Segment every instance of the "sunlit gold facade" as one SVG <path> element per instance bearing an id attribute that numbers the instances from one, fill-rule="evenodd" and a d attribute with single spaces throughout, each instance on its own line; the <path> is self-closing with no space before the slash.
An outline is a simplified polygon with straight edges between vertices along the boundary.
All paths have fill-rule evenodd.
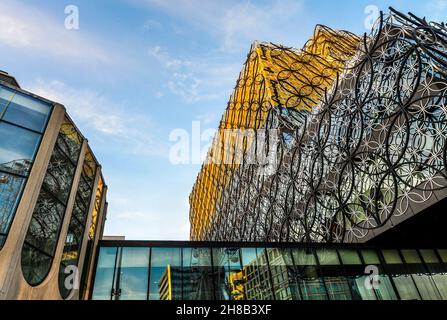
<path id="1" fill-rule="evenodd" d="M 191 240 L 210 240 L 208 235 L 213 227 L 217 203 L 222 202 L 222 193 L 230 184 L 235 171 L 239 168 L 245 154 L 253 142 L 253 138 L 244 137 L 244 131 L 273 128 L 274 122 L 268 117 L 273 109 L 280 108 L 307 111 L 316 106 L 345 64 L 355 53 L 361 39 L 346 31 L 335 31 L 323 26 L 317 26 L 312 37 L 301 50 L 294 49 L 267 43 L 255 42 L 252 46 L 231 97 L 209 152 L 190 196 L 190 208 Z"/>

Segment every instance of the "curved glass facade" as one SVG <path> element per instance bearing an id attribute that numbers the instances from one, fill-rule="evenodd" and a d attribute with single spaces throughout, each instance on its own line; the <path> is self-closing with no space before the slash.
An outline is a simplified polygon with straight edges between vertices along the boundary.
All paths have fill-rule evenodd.
<path id="1" fill-rule="evenodd" d="M 82 172 L 70 221 L 59 271 L 59 289 L 62 297 L 67 298 L 70 294 L 73 283 L 67 283 L 68 276 L 72 274 L 69 270 L 65 269 L 69 266 L 73 266 L 78 267 L 79 256 L 85 231 L 94 184 L 97 167 L 96 161 L 94 159 L 90 150 L 88 150 L 85 155 Z"/>
<path id="2" fill-rule="evenodd" d="M 208 245 L 193 243 L 172 243 L 164 244 L 145 242 L 126 242 L 102 241 L 100 246 L 92 297 L 97 300 L 294 300 L 447 300 L 447 250 L 428 249 L 424 250 L 384 250 L 363 246 L 348 245 L 331 247 L 327 245 L 310 246 L 291 244 L 282 244 L 275 247 L 273 243 L 251 247 L 249 243 Z"/>
<path id="3" fill-rule="evenodd" d="M 3 247 L 10 229 L 20 199 L 43 135 L 46 126 L 52 110 L 52 105 L 48 103 L 23 94 L 0 84 L 0 249 Z"/>
<path id="4" fill-rule="evenodd" d="M 43 183 L 32 217 L 21 253 L 21 262 L 23 275 L 25 279 L 29 284 L 34 286 L 40 284 L 45 278 L 50 270 L 60 233 L 65 214 L 67 204 L 73 181 L 82 144 L 82 138 L 68 119 L 65 119 L 61 127 L 47 170 Z"/>

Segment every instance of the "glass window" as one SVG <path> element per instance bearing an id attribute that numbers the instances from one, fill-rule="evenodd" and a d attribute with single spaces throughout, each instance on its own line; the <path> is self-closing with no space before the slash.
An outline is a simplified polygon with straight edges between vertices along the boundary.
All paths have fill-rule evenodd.
<path id="1" fill-rule="evenodd" d="M 339 252 L 342 262 L 345 265 L 358 265 L 362 264 L 360 257 L 357 251 L 356 250 L 341 249 Z"/>
<path id="2" fill-rule="evenodd" d="M 183 290 L 182 300 L 214 300 L 213 274 L 213 270 L 211 262 L 211 248 L 183 248 L 182 258 L 183 262 L 182 267 L 182 277 Z"/>
<path id="3" fill-rule="evenodd" d="M 90 151 L 87 151 L 84 159 L 83 168 L 79 182 L 74 205 L 71 216 L 68 230 L 65 242 L 64 250 L 61 262 L 59 276 L 60 291 L 63 298 L 67 298 L 70 292 L 70 291 L 66 289 L 64 284 L 66 276 L 63 270 L 69 265 L 77 267 L 84 234 L 90 201 L 92 195 L 94 179 L 92 179 L 96 165 L 91 164 L 92 158 Z"/>
<path id="4" fill-rule="evenodd" d="M 361 254 L 366 265 L 377 265 L 381 264 L 380 261 L 379 257 L 376 251 L 372 250 L 361 250 Z"/>
<path id="5" fill-rule="evenodd" d="M 43 188 L 44 188 L 53 194 L 61 203 L 66 203 L 71 190 L 72 181 L 74 174 L 75 169 L 75 165 L 71 163 L 68 159 L 60 150 L 57 145 L 54 150 L 47 170 L 47 174 L 45 175 Z"/>
<path id="6" fill-rule="evenodd" d="M 45 175 L 44 180 L 32 217 L 31 222 L 26 235 L 24 248 L 22 251 L 22 270 L 29 270 L 31 267 L 25 264 L 31 263 L 32 266 L 41 270 L 47 267 L 47 272 L 38 274 L 43 277 L 37 282 L 37 276 L 24 272 L 23 275 L 30 285 L 37 285 L 43 281 L 50 270 L 51 266 L 51 262 L 55 252 L 65 214 L 69 194 L 73 180 L 75 171 L 75 165 L 67 160 L 67 155 L 61 152 L 61 148 L 60 141 L 65 141 L 65 133 L 66 129 L 61 129 Z M 40 258 L 42 254 L 51 258 L 50 263 L 43 265 L 36 265 L 43 261 L 47 261 Z M 29 260 L 30 257 L 35 258 L 36 261 Z M 36 252 L 32 253 L 26 251 L 34 251 Z"/>
<path id="7" fill-rule="evenodd" d="M 151 255 L 149 297 L 150 300 L 181 300 L 181 248 L 152 248 Z"/>
<path id="8" fill-rule="evenodd" d="M 40 141 L 40 135 L 24 129 L 2 122 L 0 122 L 0 170 L 24 176 L 27 176 L 31 167 L 33 161 Z"/>
<path id="9" fill-rule="evenodd" d="M 24 178 L 6 173 L 0 171 L 0 236 L 6 236 L 9 231 L 10 226 L 23 189 L 25 184 L 25 178 Z M 3 237 L 0 240 L 0 248 L 3 246 L 5 238 Z"/>
<path id="10" fill-rule="evenodd" d="M 407 264 L 420 264 L 421 262 L 421 261 L 418 254 L 416 250 L 401 250 L 402 256 L 403 254 L 404 259 Z"/>
<path id="11" fill-rule="evenodd" d="M 23 245 L 21 258 L 22 260 L 22 271 L 23 275 L 27 281 L 31 285 L 36 285 L 40 283 L 47 275 L 50 269 L 52 262 L 53 258 L 26 243 Z"/>
<path id="12" fill-rule="evenodd" d="M 96 271 L 92 296 L 93 300 L 112 300 L 112 293 L 115 287 L 114 282 L 115 282 L 116 262 L 116 258 L 118 249 L 114 247 L 101 247 L 100 249 Z"/>
<path id="13" fill-rule="evenodd" d="M 322 278 L 318 275 L 317 265 L 314 250 L 306 249 L 291 249 L 294 266 L 292 273 L 295 280 L 299 285 L 300 294 L 303 300 L 327 300 L 328 297 L 325 285 Z"/>
<path id="14" fill-rule="evenodd" d="M 66 119 L 61 126 L 60 133 L 57 139 L 57 145 L 72 163 L 76 164 L 79 156 L 80 150 L 82 143 L 82 139 L 73 124 Z"/>
<path id="15" fill-rule="evenodd" d="M 140 248 L 122 248 L 122 256 L 119 279 L 119 300 L 147 300 L 149 270 L 149 248 Z"/>
<path id="16" fill-rule="evenodd" d="M 338 257 L 336 249 L 317 249 L 317 255 L 320 266 L 320 273 L 323 278 L 328 293 L 329 299 L 334 300 L 351 300 L 352 296 L 350 291 L 350 287 L 346 277 L 343 274 L 340 266 L 340 261 Z"/>
<path id="17" fill-rule="evenodd" d="M 317 250 L 318 262 L 319 260 L 320 265 L 339 265 L 340 263 L 336 250 L 326 249 Z"/>
<path id="18" fill-rule="evenodd" d="M 29 129 L 42 132 L 47 123 L 52 106 L 31 97 L 22 94 L 1 85 L 0 86 L 0 250 L 3 246 L 5 241 L 23 191 L 26 181 L 28 175 L 35 157 L 41 138 L 41 134 L 28 130 Z M 5 120 L 11 122 L 6 124 Z M 19 125 L 25 127 L 20 129 Z M 43 115 L 41 118 L 39 114 Z"/>
<path id="19" fill-rule="evenodd" d="M 444 263 L 447 263 L 447 249 L 439 249 L 437 250 L 439 255 Z"/>
<path id="20" fill-rule="evenodd" d="M 42 101 L 36 99 L 32 97 L 24 95 L 20 93 L 16 93 L 9 103 L 4 113 L 3 120 L 16 124 L 29 129 L 43 133 L 46 124 L 51 110 L 51 105 Z"/>
<path id="21" fill-rule="evenodd" d="M 270 300 L 274 299 L 272 288 L 272 281 L 270 272 L 266 257 L 266 249 L 262 248 L 241 248 L 243 272 L 243 282 L 245 297 L 248 300 Z M 273 275 L 275 278 L 274 282 L 279 282 L 282 275 L 281 273 L 276 273 Z"/>
<path id="22" fill-rule="evenodd" d="M 275 295 L 275 299 L 280 300 L 301 300 L 300 286 L 299 279 L 296 278 L 295 268 L 291 254 L 291 249 L 268 248 L 267 251 L 272 276 Z"/>
<path id="23" fill-rule="evenodd" d="M 317 265 L 316 259 L 315 257 L 314 250 L 300 249 L 292 249 L 292 254 L 294 261 L 295 265 L 305 266 L 310 265 Z"/>
<path id="24" fill-rule="evenodd" d="M 382 250 L 382 252 L 384 259 L 387 264 L 402 264 L 402 261 L 399 255 L 398 250 Z"/>
<path id="25" fill-rule="evenodd" d="M 434 263 L 435 264 L 440 262 L 435 252 L 435 250 L 419 250 L 423 258 L 425 263 L 430 264 Z"/>
<path id="26" fill-rule="evenodd" d="M 26 242 L 42 251 L 43 251 L 49 255 L 52 255 L 57 242 L 57 236 L 58 238 L 60 224 L 66 208 L 58 201 L 52 197 L 49 193 L 42 189 L 39 195 L 33 214 L 26 239 Z"/>
<path id="27" fill-rule="evenodd" d="M 215 278 L 215 288 L 216 290 L 215 295 L 217 300 L 245 300 L 244 289 L 244 278 L 241 261 L 240 250 L 239 248 L 213 248 L 212 252 L 215 271 L 214 270 Z"/>
<path id="28" fill-rule="evenodd" d="M 346 277 L 351 288 L 352 296 L 353 300 L 377 300 L 373 287 L 369 285 L 370 279 L 368 275 L 366 275 L 366 269 L 361 260 L 359 254 L 357 250 L 349 249 L 340 249 L 338 250 L 343 266 L 344 274 Z"/>
<path id="29" fill-rule="evenodd" d="M 6 109 L 6 108 L 12 100 L 14 96 L 15 92 L 1 85 L 0 86 L 0 119 L 1 119 Z"/>
<path id="30" fill-rule="evenodd" d="M 393 274 L 393 280 L 397 288 L 401 300 L 420 300 L 421 298 L 416 287 L 414 282 L 411 276 L 407 274 Z"/>
<path id="31" fill-rule="evenodd" d="M 397 296 L 390 279 L 388 275 L 384 274 L 381 273 L 378 278 L 378 285 L 376 289 L 375 290 L 376 295 L 379 300 L 397 300 Z"/>

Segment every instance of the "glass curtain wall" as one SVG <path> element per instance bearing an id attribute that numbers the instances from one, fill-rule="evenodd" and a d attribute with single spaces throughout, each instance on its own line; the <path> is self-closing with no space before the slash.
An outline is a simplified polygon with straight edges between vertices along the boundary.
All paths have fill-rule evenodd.
<path id="1" fill-rule="evenodd" d="M 179 248 L 121 247 L 100 247 L 93 292 L 93 299 L 172 300 L 347 300 L 377 300 L 420 299 L 427 300 L 446 299 L 447 287 L 447 250 L 385 250 L 346 248 L 335 249 L 297 248 L 233 248 L 187 247 Z M 401 259 L 396 260 L 396 252 Z"/>
<path id="2" fill-rule="evenodd" d="M 0 250 L 5 242 L 26 182 L 33 163 L 49 118 L 52 110 L 52 105 L 2 85 L 0 85 Z"/>
<path id="3" fill-rule="evenodd" d="M 96 175 L 97 165 L 90 150 L 86 151 L 81 176 L 70 221 L 59 271 L 59 289 L 62 297 L 67 298 L 75 285 L 74 281 L 79 281 L 80 274 L 78 268 L 79 256 L 85 232 L 92 194 Z M 78 279 L 74 280 L 73 275 L 76 272 Z"/>

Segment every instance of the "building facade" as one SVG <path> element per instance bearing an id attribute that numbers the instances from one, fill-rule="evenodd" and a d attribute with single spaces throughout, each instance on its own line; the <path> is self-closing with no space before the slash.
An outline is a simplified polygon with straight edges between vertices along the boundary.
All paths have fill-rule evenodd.
<path id="1" fill-rule="evenodd" d="M 85 139 L 71 120 L 63 106 L 21 89 L 16 80 L 5 72 L 0 72 L 0 274 L 0 299 L 79 299 L 88 294 L 88 283 L 91 278 L 97 243 L 101 239 L 107 210 L 106 194 L 107 190 L 101 171 L 101 167 Z"/>
<path id="2" fill-rule="evenodd" d="M 447 29 L 445 25 L 434 23 L 390 9 L 389 16 L 382 15 L 370 34 L 362 39 L 346 32 L 335 31 L 319 26 L 310 42 L 301 50 L 257 43 L 253 46 L 221 122 L 219 129 L 190 196 L 191 240 L 233 241 L 366 242 L 385 236 L 405 242 L 416 232 L 422 234 L 421 239 L 438 237 L 445 243 L 442 230 L 432 221 L 445 222 L 440 209 L 419 221 L 423 214 L 447 196 L 446 152 L 447 126 Z M 257 158 L 260 150 L 267 161 Z"/>
<path id="3" fill-rule="evenodd" d="M 362 244 L 326 244 L 218 242 L 106 241 L 100 241 L 99 251 L 91 299 L 96 300 L 447 300 L 447 250 L 431 248 L 418 249 L 414 248 L 374 247 Z"/>

